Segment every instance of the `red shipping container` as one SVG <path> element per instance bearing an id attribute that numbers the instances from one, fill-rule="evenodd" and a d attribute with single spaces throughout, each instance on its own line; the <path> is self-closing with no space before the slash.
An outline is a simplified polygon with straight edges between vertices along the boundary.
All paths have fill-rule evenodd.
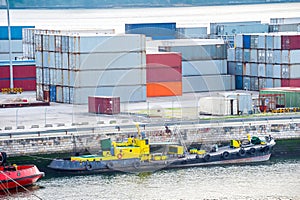
<path id="1" fill-rule="evenodd" d="M 36 82 L 35 78 L 31 78 L 33 79 L 14 80 L 14 88 L 22 88 L 24 92 L 25 91 L 35 91 L 36 89 Z"/>
<path id="2" fill-rule="evenodd" d="M 0 79 L 3 78 L 9 78 L 10 76 L 10 71 L 9 66 L 0 66 Z"/>
<path id="3" fill-rule="evenodd" d="M 175 82 L 182 81 L 182 69 L 179 65 L 179 67 L 171 67 L 167 66 L 163 67 L 157 67 L 147 66 L 146 73 L 146 81 L 147 83 L 156 82 Z"/>
<path id="4" fill-rule="evenodd" d="M 281 46 L 283 50 L 289 50 L 300 49 L 300 35 L 283 35 L 285 36 L 281 36 Z"/>
<path id="5" fill-rule="evenodd" d="M 2 91 L 2 88 L 10 88 L 10 80 L 9 79 L 1 80 L 0 78 L 0 88 Z"/>
<path id="6" fill-rule="evenodd" d="M 177 67 L 182 66 L 182 57 L 181 53 L 171 52 L 159 52 L 161 53 L 147 54 L 146 57 L 146 63 L 148 67 L 148 65 L 155 66 L 164 66 Z"/>
<path id="7" fill-rule="evenodd" d="M 281 87 L 300 87 L 300 79 L 282 79 L 281 82 Z"/>
<path id="8" fill-rule="evenodd" d="M 21 65 L 23 66 L 14 66 L 13 69 L 13 77 L 16 78 L 27 78 L 36 77 L 36 67 L 34 66 L 25 66 Z"/>
<path id="9" fill-rule="evenodd" d="M 92 97 L 88 97 L 88 111 L 92 113 L 105 114 L 116 114 L 120 113 L 120 97 L 106 96 L 94 96 Z"/>

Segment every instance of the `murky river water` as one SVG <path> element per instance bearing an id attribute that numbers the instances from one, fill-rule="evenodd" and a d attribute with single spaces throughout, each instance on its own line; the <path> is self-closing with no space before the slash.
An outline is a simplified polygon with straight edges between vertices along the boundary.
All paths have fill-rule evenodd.
<path id="1" fill-rule="evenodd" d="M 187 169 L 159 171 L 151 174 L 124 174 L 100 175 L 52 177 L 46 177 L 40 180 L 37 184 L 41 188 L 27 192 L 21 192 L 4 197 L 4 199 L 61 199 L 65 200 L 98 199 L 197 199 L 254 200 L 252 199 L 272 200 L 296 200 L 300 199 L 300 159 L 271 159 L 270 161 L 258 164 L 205 167 L 191 168 Z"/>

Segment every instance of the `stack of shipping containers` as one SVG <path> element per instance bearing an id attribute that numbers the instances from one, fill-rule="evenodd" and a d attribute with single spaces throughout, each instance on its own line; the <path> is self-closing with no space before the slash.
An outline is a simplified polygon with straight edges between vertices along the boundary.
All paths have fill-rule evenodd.
<path id="1" fill-rule="evenodd" d="M 179 53 L 165 52 L 167 53 L 161 52 L 157 52 L 155 53 L 147 53 L 146 58 L 146 62 L 147 66 L 146 71 L 147 93 L 147 97 L 171 96 L 182 96 L 182 63 L 181 54 Z"/>
<path id="2" fill-rule="evenodd" d="M 231 75 L 227 75 L 226 45 L 225 45 L 223 40 L 215 39 L 211 39 L 203 40 L 199 39 L 199 40 L 177 40 L 170 41 L 164 45 L 159 46 L 159 51 L 168 52 L 178 52 L 182 54 L 182 83 L 183 93 L 197 92 L 220 91 L 226 91 L 234 89 L 234 77 Z"/>
<path id="3" fill-rule="evenodd" d="M 236 89 L 258 90 L 262 88 L 268 88 L 286 86 L 299 86 L 300 74 L 300 36 L 296 33 L 284 33 L 278 34 L 272 33 L 268 34 L 236 34 L 235 41 L 236 48 L 228 49 L 228 70 L 229 74 L 236 75 Z"/>
<path id="4" fill-rule="evenodd" d="M 49 93 L 50 101 L 79 104 L 86 104 L 88 101 L 88 96 L 119 96 L 121 101 L 145 101 L 146 97 L 146 65 L 145 36 L 141 35 L 106 35 L 108 34 L 80 33 L 75 34 L 67 33 L 59 34 L 35 34 L 35 40 L 37 71 L 37 100 L 47 99 L 45 94 Z"/>
<path id="5" fill-rule="evenodd" d="M 22 88 L 23 91 L 35 91 L 36 89 L 36 72 L 35 61 L 33 60 L 23 60 L 25 61 L 19 60 L 14 60 L 13 62 L 12 60 L 13 72 L 13 80 L 14 88 Z M 8 61 L 0 61 L 0 89 L 6 88 L 10 88 L 10 62 Z"/>
<path id="6" fill-rule="evenodd" d="M 300 17 L 296 17 L 294 18 L 271 18 L 270 21 L 269 28 L 269 32 L 300 32 Z"/>
<path id="7" fill-rule="evenodd" d="M 25 28 L 34 28 L 34 26 L 12 26 L 10 27 L 11 39 L 11 46 L 12 58 L 10 59 L 14 60 L 19 57 L 22 57 L 23 53 L 22 40 L 22 29 Z M 6 26 L 0 26 L 0 60 L 9 60 L 9 46 L 8 27 Z"/>

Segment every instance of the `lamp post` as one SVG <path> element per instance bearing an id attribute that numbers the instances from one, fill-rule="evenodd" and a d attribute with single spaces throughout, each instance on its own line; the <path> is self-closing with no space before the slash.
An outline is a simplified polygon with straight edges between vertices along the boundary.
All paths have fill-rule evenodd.
<path id="1" fill-rule="evenodd" d="M 10 19 L 9 8 L 9 4 L 8 0 L 1 0 L 0 3 L 0 7 L 1 5 L 5 6 L 6 4 L 7 12 L 7 16 L 8 28 L 8 32 L 9 48 L 9 54 L 10 70 L 10 86 L 11 90 L 10 90 L 12 93 L 14 85 L 13 82 L 13 72 L 12 59 L 11 42 L 11 36 Z"/>

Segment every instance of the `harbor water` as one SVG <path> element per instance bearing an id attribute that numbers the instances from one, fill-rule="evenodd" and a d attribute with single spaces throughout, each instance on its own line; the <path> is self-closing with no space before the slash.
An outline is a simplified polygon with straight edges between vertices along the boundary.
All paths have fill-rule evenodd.
<path id="1" fill-rule="evenodd" d="M 246 165 L 237 165 L 206 167 L 200 167 L 175 170 L 165 170 L 156 172 L 149 174 L 125 174 L 121 173 L 106 175 L 69 176 L 57 177 L 46 176 L 37 183 L 41 188 L 26 192 L 21 192 L 4 197 L 0 197 L 6 199 L 62 199 L 66 200 L 119 199 L 193 199 L 208 200 L 212 199 L 217 200 L 257 200 L 296 200 L 300 199 L 300 192 L 298 188 L 300 187 L 300 159 L 277 159 L 271 158 L 271 160 L 263 163 Z"/>

